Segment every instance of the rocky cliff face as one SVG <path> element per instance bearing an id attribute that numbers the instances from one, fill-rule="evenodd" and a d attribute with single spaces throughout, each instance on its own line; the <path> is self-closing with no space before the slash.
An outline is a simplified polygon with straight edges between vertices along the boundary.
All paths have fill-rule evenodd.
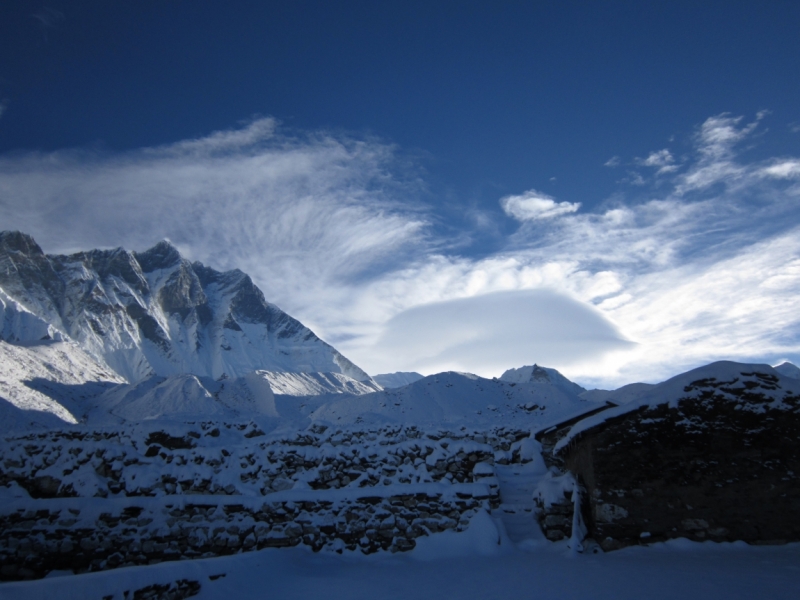
<path id="1" fill-rule="evenodd" d="M 0 290 L 11 300 L 77 343 L 88 353 L 132 383 L 154 375 L 192 374 L 218 378 L 242 376 L 257 369 L 290 372 L 338 372 L 360 381 L 369 381 L 369 376 L 298 321 L 268 302 L 249 276 L 237 270 L 221 272 L 183 258 L 174 246 L 165 241 L 142 253 L 119 249 L 81 252 L 67 256 L 46 255 L 31 236 L 18 232 L 1 232 L 0 237 Z"/>

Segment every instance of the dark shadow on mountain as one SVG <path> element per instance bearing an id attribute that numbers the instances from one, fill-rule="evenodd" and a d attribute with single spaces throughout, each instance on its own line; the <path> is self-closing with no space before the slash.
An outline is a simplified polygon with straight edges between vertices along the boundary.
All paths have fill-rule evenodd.
<path id="1" fill-rule="evenodd" d="M 70 427 L 74 425 L 63 420 L 54 414 L 44 411 L 33 409 L 24 409 L 19 407 L 4 397 L 0 395 L 0 437 L 16 433 L 25 434 L 31 427 L 36 428 L 53 428 Z"/>
<path id="2" fill-rule="evenodd" d="M 28 387 L 54 400 L 63 406 L 81 422 L 85 414 L 94 405 L 91 401 L 110 389 L 122 384 L 106 381 L 95 381 L 78 384 L 67 384 L 53 381 L 45 378 L 38 377 L 22 382 Z"/>

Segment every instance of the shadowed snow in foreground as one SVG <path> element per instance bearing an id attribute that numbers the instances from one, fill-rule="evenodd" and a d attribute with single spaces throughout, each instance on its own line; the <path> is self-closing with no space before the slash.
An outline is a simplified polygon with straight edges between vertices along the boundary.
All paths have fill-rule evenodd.
<path id="1" fill-rule="evenodd" d="M 110 597 L 122 599 L 125 590 L 135 590 L 155 583 L 166 584 L 183 578 L 200 582 L 199 600 L 264 598 L 301 599 L 315 598 L 340 599 L 494 598 L 591 599 L 754 598 L 795 599 L 800 578 L 800 543 L 779 547 L 753 547 L 742 544 L 695 543 L 681 540 L 644 548 L 630 548 L 610 554 L 570 556 L 564 544 L 527 546 L 527 553 L 500 535 L 490 522 L 480 519 L 472 533 L 435 536 L 428 541 L 437 543 L 436 553 L 447 557 L 433 560 L 424 545 L 406 555 L 373 555 L 365 557 L 353 552 L 338 556 L 315 554 L 303 548 L 272 550 L 220 558 L 119 569 L 113 571 L 0 585 L 0 597 L 21 600 L 57 597 L 63 600 Z"/>

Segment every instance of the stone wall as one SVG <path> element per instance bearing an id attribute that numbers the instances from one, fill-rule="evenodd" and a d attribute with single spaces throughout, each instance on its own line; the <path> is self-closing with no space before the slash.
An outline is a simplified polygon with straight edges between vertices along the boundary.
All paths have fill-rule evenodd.
<path id="1" fill-rule="evenodd" d="M 449 490 L 410 491 L 387 496 L 365 495 L 353 498 L 313 498 L 320 494 L 308 493 L 301 499 L 274 500 L 257 503 L 247 498 L 242 503 L 206 501 L 213 498 L 192 497 L 179 504 L 160 499 L 114 510 L 113 503 L 104 500 L 99 516 L 84 513 L 97 513 L 97 503 L 91 508 L 81 509 L 73 500 L 68 507 L 59 508 L 60 500 L 38 501 L 39 509 L 19 508 L 0 516 L 0 580 L 39 578 L 54 569 L 82 572 L 192 558 L 202 558 L 273 547 L 284 547 L 306 544 L 316 551 L 324 548 L 338 552 L 348 550 L 369 553 L 384 550 L 395 552 L 415 548 L 417 538 L 446 530 L 463 531 L 476 511 L 489 508 L 489 489 L 481 484 L 451 485 Z"/>
<path id="2" fill-rule="evenodd" d="M 474 466 L 479 463 L 506 463 L 519 461 L 518 443 L 528 432 L 502 431 L 483 433 L 432 432 L 425 433 L 413 427 L 397 427 L 368 431 L 330 431 L 318 426 L 285 439 L 265 441 L 260 431 L 252 426 L 230 426 L 201 423 L 180 434 L 161 431 L 144 432 L 60 431 L 33 434 L 6 441 L 3 445 L 0 466 L 0 485 L 18 484 L 34 498 L 187 495 L 265 495 L 293 488 L 298 485 L 317 490 L 378 487 L 387 485 L 427 483 L 445 480 L 454 483 L 471 482 Z"/>
<path id="3" fill-rule="evenodd" d="M 170 583 L 162 584 L 153 584 L 134 590 L 124 590 L 121 600 L 180 600 L 197 595 L 201 589 L 201 584 L 194 580 L 181 579 Z M 102 600 L 119 600 L 113 595 L 104 596 Z"/>
<path id="4" fill-rule="evenodd" d="M 477 509 L 492 510 L 500 505 L 500 493 L 494 465 L 522 462 L 521 444 L 529 433 L 505 428 L 488 431 L 423 431 L 411 426 L 389 426 L 364 430 L 334 430 L 316 425 L 281 439 L 269 439 L 253 424 L 198 423 L 171 430 L 94 431 L 79 429 L 34 433 L 2 441 L 0 480 L 5 496 L 23 496 L 0 507 L 0 580 L 37 578 L 56 568 L 81 572 L 162 561 L 229 554 L 241 551 L 306 544 L 316 550 L 375 552 L 410 550 L 418 537 L 448 530 L 461 531 Z"/>
<path id="5" fill-rule="evenodd" d="M 572 536 L 572 530 L 574 510 L 574 503 L 572 499 L 572 492 L 567 492 L 560 501 L 546 504 L 537 498 L 537 519 L 542 530 L 548 540 L 553 541 L 559 541 Z"/>

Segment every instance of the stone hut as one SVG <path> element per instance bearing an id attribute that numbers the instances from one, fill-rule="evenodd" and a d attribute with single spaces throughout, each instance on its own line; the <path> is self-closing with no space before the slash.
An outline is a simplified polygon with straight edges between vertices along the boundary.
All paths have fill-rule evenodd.
<path id="1" fill-rule="evenodd" d="M 696 540 L 730 541 L 741 540 L 753 544 L 777 544 L 800 540 L 800 381 L 783 377 L 766 365 L 744 365 L 727 362 L 709 365 L 655 386 L 641 399 L 569 425 L 539 434 L 549 462 L 572 474 L 581 487 L 581 510 L 589 537 L 597 541 L 604 550 L 680 537 Z"/>

